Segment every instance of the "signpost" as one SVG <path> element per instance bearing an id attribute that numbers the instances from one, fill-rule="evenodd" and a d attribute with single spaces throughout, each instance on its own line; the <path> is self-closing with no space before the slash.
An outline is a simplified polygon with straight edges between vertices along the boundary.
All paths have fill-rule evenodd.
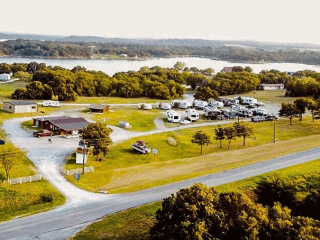
<path id="1" fill-rule="evenodd" d="M 75 173 L 74 176 L 74 177 L 78 182 L 80 178 L 80 174 L 79 173 Z"/>
<path id="2" fill-rule="evenodd" d="M 158 150 L 154 148 L 152 150 L 152 154 L 153 152 L 155 159 L 157 154 L 158 156 Z"/>

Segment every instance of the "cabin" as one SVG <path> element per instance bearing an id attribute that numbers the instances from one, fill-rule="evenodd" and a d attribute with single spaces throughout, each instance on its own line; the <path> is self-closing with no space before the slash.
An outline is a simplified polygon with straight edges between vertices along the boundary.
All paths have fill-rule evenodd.
<path id="1" fill-rule="evenodd" d="M 261 84 L 259 85 L 259 89 L 264 90 L 283 90 L 284 88 L 284 84 L 280 83 L 281 84 Z"/>
<path id="2" fill-rule="evenodd" d="M 220 71 L 222 72 L 226 72 L 227 73 L 228 72 L 232 72 L 233 68 L 234 67 L 225 67 Z"/>
<path id="3" fill-rule="evenodd" d="M 46 129 L 54 132 L 55 135 L 75 135 L 81 133 L 83 129 L 87 127 L 90 123 L 91 122 L 89 122 L 83 118 L 75 118 L 67 116 L 60 116 L 56 117 L 51 117 L 33 118 L 33 126 L 36 126 L 41 128 L 42 129 Z"/>
<path id="4" fill-rule="evenodd" d="M 0 81 L 6 81 L 10 80 L 10 74 L 2 73 L 4 74 L 0 74 Z"/>
<path id="5" fill-rule="evenodd" d="M 35 102 L 29 101 L 20 101 L 15 100 L 11 101 L 4 101 L 3 104 L 3 110 L 13 113 L 24 113 L 37 112 L 38 110 L 38 106 Z"/>
<path id="6" fill-rule="evenodd" d="M 103 113 L 107 111 L 109 111 L 109 105 L 101 105 L 93 104 L 88 107 L 88 108 L 90 112 L 90 113 L 95 112 L 99 113 Z"/>

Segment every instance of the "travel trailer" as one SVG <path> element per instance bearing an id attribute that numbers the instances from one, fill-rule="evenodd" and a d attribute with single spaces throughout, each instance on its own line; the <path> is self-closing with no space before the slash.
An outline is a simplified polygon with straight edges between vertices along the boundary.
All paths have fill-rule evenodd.
<path id="1" fill-rule="evenodd" d="M 196 109 L 202 109 L 207 106 L 208 106 L 208 102 L 207 101 L 195 100 L 194 99 L 194 104 Z"/>
<path id="2" fill-rule="evenodd" d="M 257 99 L 249 97 L 241 97 L 241 102 L 242 100 L 241 104 L 244 105 L 255 105 L 257 103 Z M 235 100 L 239 100 L 239 97 L 234 97 Z"/>
<path id="3" fill-rule="evenodd" d="M 170 110 L 171 108 L 171 104 L 167 103 L 156 103 L 155 106 L 157 108 L 165 110 Z"/>
<path id="4" fill-rule="evenodd" d="M 181 117 L 176 111 L 172 110 L 167 110 L 166 113 L 166 115 L 168 122 L 177 123 L 179 123 L 181 119 Z"/>
<path id="5" fill-rule="evenodd" d="M 255 116 L 262 116 L 268 113 L 267 112 L 267 111 L 263 109 L 258 108 L 254 108 L 252 109 L 251 110 L 251 111 L 254 117 Z"/>
<path id="6" fill-rule="evenodd" d="M 199 113 L 194 109 L 188 109 L 187 111 L 186 109 L 187 117 L 190 121 L 195 121 L 199 120 Z"/>
<path id="7" fill-rule="evenodd" d="M 151 110 L 152 108 L 152 104 L 143 103 L 139 103 L 138 105 L 138 109 L 147 110 Z"/>
<path id="8" fill-rule="evenodd" d="M 210 100 L 209 99 L 208 106 L 216 108 L 223 108 L 224 107 L 224 103 L 220 101 Z"/>
<path id="9" fill-rule="evenodd" d="M 183 109 L 190 108 L 194 105 L 192 104 L 194 103 L 186 101 L 182 100 L 184 101 L 180 101 L 179 106 L 179 108 Z"/>

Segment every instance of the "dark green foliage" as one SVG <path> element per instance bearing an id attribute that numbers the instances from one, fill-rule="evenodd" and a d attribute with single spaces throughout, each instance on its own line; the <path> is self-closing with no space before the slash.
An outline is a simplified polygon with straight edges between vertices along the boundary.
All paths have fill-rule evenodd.
<path id="1" fill-rule="evenodd" d="M 197 86 L 196 91 L 194 95 L 194 98 L 200 100 L 204 101 L 208 101 L 210 98 L 214 99 L 218 99 L 219 97 L 219 95 L 217 91 L 213 90 L 208 87 L 198 87 Z"/>
<path id="2" fill-rule="evenodd" d="M 261 83 L 272 84 L 277 84 L 281 83 L 285 85 L 286 87 L 287 82 L 290 80 L 292 80 L 292 77 L 287 75 L 287 73 L 278 71 L 278 70 L 273 69 L 268 71 L 267 70 L 263 70 L 259 73 L 258 77 L 259 77 Z"/>
<path id="3" fill-rule="evenodd" d="M 207 134 L 201 131 L 197 131 L 193 136 L 191 142 L 197 144 L 201 146 L 201 155 L 202 153 L 202 149 L 203 145 L 206 145 L 211 144 L 210 136 Z"/>
<path id="4" fill-rule="evenodd" d="M 215 140 L 219 140 L 220 142 L 220 148 L 222 148 L 222 140 L 224 140 L 226 138 L 225 133 L 225 129 L 220 126 L 219 125 L 217 129 L 215 129 Z"/>

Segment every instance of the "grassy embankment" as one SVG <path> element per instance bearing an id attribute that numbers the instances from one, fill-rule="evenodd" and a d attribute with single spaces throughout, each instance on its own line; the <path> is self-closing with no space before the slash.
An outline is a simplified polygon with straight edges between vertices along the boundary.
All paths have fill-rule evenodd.
<path id="1" fill-rule="evenodd" d="M 71 239 L 76 240 L 97 239 L 112 240 L 118 240 L 122 239 L 133 240 L 139 239 L 140 240 L 148 240 L 149 238 L 148 232 L 155 222 L 155 211 L 161 207 L 161 201 L 131 209 L 108 216 L 101 220 L 90 225 L 82 231 L 77 234 Z M 319 169 L 320 167 L 320 160 L 316 160 L 311 162 L 298 165 L 286 168 L 270 173 L 223 185 L 216 187 L 218 191 L 228 192 L 233 191 L 244 191 L 249 189 L 255 187 L 258 182 L 264 178 L 268 178 L 271 174 L 276 174 L 283 178 L 298 178 L 305 175 L 320 173 Z"/>
<path id="2" fill-rule="evenodd" d="M 88 165 L 95 165 L 95 173 L 89 173 L 84 175 L 79 182 L 74 181 L 72 177 L 66 177 L 69 181 L 78 186 L 87 190 L 94 191 L 106 190 L 113 193 L 136 191 L 139 190 L 216 172 L 222 171 L 292 153 L 305 150 L 319 146 L 320 142 L 318 135 L 320 132 L 320 121 L 312 122 L 309 117 L 305 117 L 301 123 L 296 119 L 290 127 L 288 119 L 278 120 L 276 124 L 276 135 L 277 143 L 273 145 L 273 122 L 268 122 L 252 124 L 254 131 L 254 138 L 247 139 L 245 148 L 242 147 L 242 138 L 231 142 L 230 150 L 227 149 L 227 142 L 223 140 L 223 146 L 221 150 L 219 147 L 219 142 L 213 140 L 213 144 L 204 147 L 204 155 L 200 155 L 200 147 L 191 143 L 191 137 L 198 130 L 203 130 L 213 137 L 216 126 L 210 126 L 199 128 L 187 129 L 146 136 L 128 140 L 112 147 L 106 158 L 103 162 L 97 162 L 93 156 L 89 158 Z M 158 148 L 159 154 L 156 159 L 153 154 L 142 155 L 135 152 L 130 145 L 137 139 L 142 139 L 146 141 L 151 148 Z M 66 165 L 67 170 L 76 167 L 74 158 L 71 158 Z M 168 144 L 168 136 L 174 138 L 177 143 L 176 147 Z"/>

